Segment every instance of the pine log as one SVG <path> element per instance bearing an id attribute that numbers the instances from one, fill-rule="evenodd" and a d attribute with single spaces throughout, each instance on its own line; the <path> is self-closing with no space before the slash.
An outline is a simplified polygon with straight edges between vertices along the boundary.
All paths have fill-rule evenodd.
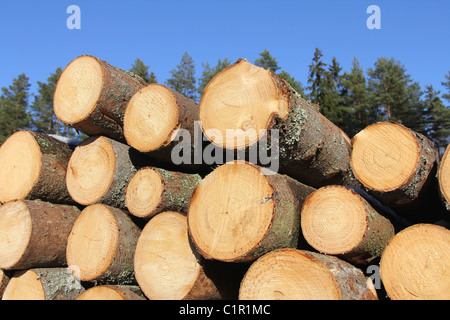
<path id="1" fill-rule="evenodd" d="M 361 270 L 338 258 L 317 253 L 289 248 L 275 250 L 262 256 L 251 265 L 244 277 L 240 287 L 239 300 L 378 300 L 377 294 L 370 279 L 365 277 Z"/>
<path id="2" fill-rule="evenodd" d="M 443 227 L 430 224 L 416 224 L 397 233 L 390 241 L 383 252 L 380 263 L 380 272 L 382 281 L 389 298 L 396 300 L 450 300 L 450 231 Z"/>
<path id="3" fill-rule="evenodd" d="M 16 271 L 14 275 L 10 280 L 6 288 L 3 296 L 3 300 L 75 300 L 85 289 L 73 275 L 69 271 L 67 268 L 32 268 L 34 269 Z"/>
<path id="4" fill-rule="evenodd" d="M 224 268 L 216 264 L 209 264 L 200 256 L 192 245 L 188 236 L 187 218 L 182 213 L 167 211 L 158 214 L 146 224 L 139 238 L 135 254 L 135 266 L 136 278 L 141 289 L 150 300 L 198 300 L 235 299 L 243 273 L 239 273 L 237 268 L 229 267 Z"/>
<path id="5" fill-rule="evenodd" d="M 125 190 L 130 180 L 137 171 L 146 163 L 146 159 L 127 145 L 121 143 L 109 138 L 102 136 L 90 137 L 83 141 L 74 151 L 69 161 L 66 181 L 68 191 L 73 200 L 82 205 L 90 205 L 96 203 L 101 203 L 121 209 L 126 209 L 125 196 Z"/>
<path id="6" fill-rule="evenodd" d="M 351 165 L 356 178 L 376 197 L 386 204 L 395 207 L 409 204 L 418 198 L 422 190 L 428 186 L 428 182 L 433 176 L 432 172 L 436 169 L 437 154 L 431 141 L 424 136 L 396 123 L 380 122 L 366 127 L 352 138 L 353 150 L 351 157 Z"/>
<path id="7" fill-rule="evenodd" d="M 196 247 L 205 258 L 218 260 L 226 262 L 241 262 L 254 260 L 263 254 L 279 248 L 296 247 L 299 237 L 301 207 L 307 196 L 316 190 L 285 175 L 275 174 L 265 175 L 266 171 L 262 168 L 250 163 L 241 161 L 235 161 L 220 166 L 202 180 L 193 193 L 188 213 L 189 232 Z"/>
<path id="8" fill-rule="evenodd" d="M 186 214 L 194 188 L 200 183 L 201 177 L 197 174 L 190 174 L 170 171 L 154 167 L 145 167 L 138 170 L 131 179 L 127 186 L 125 196 L 125 201 L 128 211 L 136 217 L 149 219 L 158 213 L 165 211 L 178 211 Z"/>
<path id="9" fill-rule="evenodd" d="M 319 187 L 330 184 L 360 185 L 351 172 L 350 162 L 351 146 L 346 135 L 336 126 L 327 119 L 309 102 L 303 99 L 285 80 L 269 71 L 254 65 L 240 58 L 237 62 L 222 71 L 211 80 L 205 89 L 199 105 L 199 114 L 203 132 L 208 139 L 220 147 L 228 149 L 247 149 L 259 143 L 263 137 L 271 136 L 273 130 L 279 134 L 278 149 L 270 144 L 271 139 L 267 139 L 274 158 L 274 151 L 279 157 L 279 172 L 286 174 L 310 186 Z"/>
<path id="10" fill-rule="evenodd" d="M 127 103 L 138 90 L 147 84 L 144 80 L 131 72 L 122 70 L 113 66 L 108 63 L 93 56 L 83 55 L 73 60 L 63 71 L 55 89 L 54 100 L 54 112 L 58 119 L 80 131 L 92 136 L 101 135 L 109 137 L 118 141 L 125 142 L 123 130 L 123 119 Z"/>
<path id="11" fill-rule="evenodd" d="M 134 276 L 133 258 L 137 240 L 141 231 L 130 218 L 126 212 L 119 209 L 101 204 L 93 204 L 84 209 L 76 221 L 69 236 L 66 254 L 67 264 L 76 278 L 82 281 L 90 281 L 99 284 L 112 284 L 131 285 L 136 283 Z"/>
<path id="12" fill-rule="evenodd" d="M 72 204 L 74 203 L 67 191 L 65 178 L 68 163 L 73 150 L 66 144 L 47 135 L 23 130 L 15 133 L 8 138 L 0 148 L 0 202 L 4 203 L 12 200 L 23 199 L 39 199 L 53 203 Z"/>
<path id="13" fill-rule="evenodd" d="M 99 286 L 95 286 L 88 289 L 79 296 L 76 300 L 147 300 L 143 294 L 138 286 L 126 285 L 101 285 Z"/>
<path id="14" fill-rule="evenodd" d="M 160 84 L 149 84 L 136 92 L 129 102 L 126 108 L 124 118 L 124 133 L 127 143 L 138 151 L 146 153 L 150 152 L 154 155 L 158 152 L 164 154 L 164 159 L 170 159 L 170 154 L 179 130 L 185 130 L 189 133 L 191 137 L 194 137 L 194 121 L 198 120 L 198 106 L 196 102 L 169 88 Z"/>
<path id="15" fill-rule="evenodd" d="M 0 300 L 1 300 L 5 289 L 10 279 L 11 278 L 7 275 L 6 275 L 4 271 L 0 269 Z"/>
<path id="16" fill-rule="evenodd" d="M 355 264 L 369 264 L 374 259 L 380 257 L 389 239 L 394 236 L 395 230 L 391 222 L 380 214 L 362 197 L 350 188 L 337 185 L 332 185 L 321 188 L 309 195 L 302 208 L 301 217 L 301 225 L 302 235 L 311 246 L 318 251 L 325 254 L 336 255 L 345 260 Z"/>
<path id="17" fill-rule="evenodd" d="M 439 168 L 437 177 L 438 177 L 439 190 L 442 200 L 447 211 L 450 211 L 450 155 L 449 157 L 450 152 L 450 148 L 448 145 L 439 165 Z"/>
<path id="18" fill-rule="evenodd" d="M 9 270 L 22 269 L 27 269 L 33 267 L 61 267 L 66 266 L 66 262 L 65 253 L 69 234 L 80 212 L 78 208 L 74 206 L 53 204 L 36 200 L 32 201 L 28 200 L 17 200 L 8 202 L 0 208 L 0 268 Z"/>

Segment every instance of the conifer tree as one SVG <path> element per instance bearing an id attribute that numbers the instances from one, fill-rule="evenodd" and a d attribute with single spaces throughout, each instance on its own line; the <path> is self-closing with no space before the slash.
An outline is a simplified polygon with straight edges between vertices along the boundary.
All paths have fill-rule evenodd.
<path id="1" fill-rule="evenodd" d="M 143 61 L 138 58 L 137 58 L 129 71 L 130 71 L 136 74 L 149 84 L 152 83 L 157 83 L 157 79 L 155 74 L 152 71 L 149 75 L 149 71 L 148 71 L 150 66 L 143 63 Z"/>
<path id="2" fill-rule="evenodd" d="M 172 77 L 168 79 L 166 81 L 167 86 L 176 91 L 193 100 L 197 100 L 197 94 L 195 74 L 195 65 L 193 60 L 186 50 L 186 52 L 183 55 L 180 62 L 176 67 L 176 68 L 170 71 Z"/>

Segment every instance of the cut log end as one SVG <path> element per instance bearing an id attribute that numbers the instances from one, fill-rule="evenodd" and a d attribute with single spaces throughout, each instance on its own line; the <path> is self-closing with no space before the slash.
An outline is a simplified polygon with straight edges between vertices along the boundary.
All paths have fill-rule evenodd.
<path id="1" fill-rule="evenodd" d="M 224 70 L 211 80 L 206 87 L 199 106 L 199 112 L 203 130 L 205 135 L 209 140 L 223 148 L 236 149 L 246 148 L 260 139 L 260 130 L 269 129 L 275 115 L 283 119 L 288 116 L 289 102 L 285 95 L 281 94 L 270 72 L 241 59 L 239 61 Z"/>
<path id="2" fill-rule="evenodd" d="M 450 276 L 448 267 L 450 264 L 450 231 L 446 228 L 435 225 L 427 224 L 416 224 L 401 231 L 394 236 L 387 246 L 382 255 L 380 263 L 380 270 L 381 278 L 387 293 L 390 298 L 396 300 L 446 300 L 450 299 Z"/>
<path id="3" fill-rule="evenodd" d="M 42 163 L 41 162 L 42 155 L 39 146 L 34 137 L 29 131 L 19 131 L 10 136 L 0 148 L 0 202 L 4 203 L 11 200 L 22 199 L 26 197 L 32 189 L 39 177 Z"/>
<path id="4" fill-rule="evenodd" d="M 440 191 L 444 201 L 447 210 L 450 211 L 450 158 L 449 153 L 450 155 L 450 147 L 447 147 L 439 166 L 438 177 Z"/>
<path id="5" fill-rule="evenodd" d="M 96 58 L 89 56 L 81 56 L 70 63 L 62 73 L 55 91 L 54 98 L 54 111 L 56 116 L 63 122 L 69 124 L 73 124 L 81 121 L 87 118 L 95 108 L 100 97 L 103 85 L 103 68 Z"/>
<path id="6" fill-rule="evenodd" d="M 352 141 L 353 145 L 353 149 L 351 157 L 351 163 L 353 171 L 357 179 L 365 186 L 374 191 L 385 192 L 391 191 L 399 188 L 408 182 L 414 174 L 416 172 L 420 157 L 420 152 L 418 143 L 412 132 L 403 126 L 387 122 L 380 122 L 367 127 L 354 136 Z"/>
<path id="7" fill-rule="evenodd" d="M 66 255 L 67 259 L 67 263 L 75 277 L 82 281 L 90 281 L 96 279 L 106 272 L 114 258 L 118 244 L 119 229 L 113 214 L 108 207 L 100 204 L 95 204 L 87 207 L 83 210 L 74 225 L 68 239 L 67 250 Z"/>
<path id="8" fill-rule="evenodd" d="M 140 89 L 132 98 L 128 104 L 124 116 L 124 133 L 127 143 L 134 148 L 142 152 L 149 152 L 157 149 L 169 143 L 175 138 L 175 134 L 179 121 L 179 112 L 176 98 L 170 89 L 160 84 L 151 84 Z"/>
<path id="9" fill-rule="evenodd" d="M 106 285 L 101 285 L 90 288 L 81 294 L 76 300 L 146 300 L 141 294 L 134 292 L 139 290 L 132 286 L 128 286 Z"/>
<path id="10" fill-rule="evenodd" d="M 223 165 L 219 167 L 206 177 L 193 193 L 188 214 L 189 231 L 196 246 L 205 257 L 223 261 L 233 261 L 245 256 L 256 249 L 258 245 L 268 232 L 271 226 L 275 209 L 273 197 L 274 191 L 267 177 L 263 175 L 258 167 L 247 163 L 234 162 Z"/>
<path id="11" fill-rule="evenodd" d="M 138 217 L 145 218 L 151 217 L 154 214 L 157 207 L 160 203 L 164 189 L 164 185 L 160 173 L 156 169 L 148 167 L 140 170 L 131 178 L 126 190 L 125 199 L 127 207 L 130 213 Z"/>
<path id="12" fill-rule="evenodd" d="M 111 144 L 107 138 L 101 136 L 89 138 L 84 141 L 76 148 L 71 157 L 68 166 L 67 174 L 66 178 L 67 188 L 72 199 L 78 203 L 84 205 L 89 205 L 97 202 L 104 196 L 109 189 L 114 177 L 116 160 L 115 153 Z"/>
<path id="13" fill-rule="evenodd" d="M 349 189 L 342 186 L 333 186 L 320 188 L 308 197 L 302 209 L 301 220 L 302 233 L 308 243 L 320 252 L 333 255 L 342 254 L 352 250 L 360 243 L 367 229 L 367 215 L 365 206 L 362 198 Z"/>
<path id="14" fill-rule="evenodd" d="M 159 300 L 168 299 L 172 299 L 176 300 L 183 299 L 190 293 L 199 275 L 201 267 L 198 262 L 195 254 L 190 245 L 187 229 L 187 221 L 185 216 L 179 213 L 167 211 L 159 214 L 152 218 L 142 231 L 137 244 L 135 255 L 135 272 L 138 283 L 145 295 L 150 299 L 155 299 Z"/>
<path id="15" fill-rule="evenodd" d="M 0 268 L 9 269 L 19 262 L 28 246 L 31 237 L 32 227 L 32 220 L 26 204 L 19 200 L 20 201 L 15 201 L 9 202 L 0 208 Z"/>
<path id="16" fill-rule="evenodd" d="M 33 270 L 29 270 L 20 272 L 11 278 L 5 290 L 2 300 L 46 300 L 44 288 L 38 274 Z"/>
<path id="17" fill-rule="evenodd" d="M 254 262 L 245 275 L 242 281 L 239 293 L 239 300 L 338 300 L 342 299 L 340 287 L 332 273 L 320 262 L 316 259 L 296 249 L 280 249 L 271 252 L 263 256 Z"/>

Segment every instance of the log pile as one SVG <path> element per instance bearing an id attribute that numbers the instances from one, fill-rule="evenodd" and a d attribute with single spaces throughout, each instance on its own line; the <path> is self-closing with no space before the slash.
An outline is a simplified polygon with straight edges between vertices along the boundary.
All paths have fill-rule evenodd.
<path id="1" fill-rule="evenodd" d="M 242 59 L 220 72 L 206 87 L 199 104 L 160 84 L 147 85 L 137 76 L 112 66 L 97 58 L 85 55 L 75 59 L 64 70 L 55 90 L 54 109 L 57 118 L 90 136 L 75 146 L 52 136 L 24 130 L 13 133 L 0 148 L 0 295 L 3 300 L 115 300 L 308 299 L 366 300 L 389 299 L 450 299 L 450 232 L 447 225 L 450 213 L 450 157 L 448 147 L 442 159 L 428 138 L 397 123 L 380 122 L 367 127 L 351 139 L 321 114 L 319 107 L 303 99 L 281 78 Z M 380 280 L 366 274 L 369 266 L 380 266 Z"/>

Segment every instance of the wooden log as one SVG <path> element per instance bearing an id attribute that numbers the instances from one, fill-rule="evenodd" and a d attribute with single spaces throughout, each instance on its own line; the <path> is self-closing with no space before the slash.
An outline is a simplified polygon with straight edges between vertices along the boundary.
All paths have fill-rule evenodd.
<path id="1" fill-rule="evenodd" d="M 68 163 L 73 150 L 66 144 L 47 135 L 37 133 L 30 131 L 23 130 L 17 132 L 10 136 L 0 148 L 0 202 L 4 203 L 12 200 L 23 199 L 39 199 L 53 203 L 72 204 L 74 203 L 67 191 L 65 178 Z"/>
<path id="2" fill-rule="evenodd" d="M 136 278 L 141 289 L 150 300 L 201 300 L 224 299 L 236 299 L 239 286 L 243 273 L 239 273 L 237 268 L 227 266 L 226 269 L 220 266 L 208 264 L 196 251 L 192 245 L 188 236 L 187 219 L 185 215 L 177 212 L 166 211 L 158 214 L 146 224 L 139 238 L 135 254 L 135 262 Z"/>
<path id="3" fill-rule="evenodd" d="M 276 174 L 266 171 L 260 167 L 243 161 L 235 161 L 220 166 L 202 180 L 193 193 L 188 213 L 189 232 L 193 242 L 199 251 L 205 258 L 218 260 L 226 262 L 241 262 L 254 260 L 265 253 L 280 248 L 297 246 L 300 228 L 300 213 L 301 207 L 307 196 L 316 190 L 285 175 Z"/>
<path id="4" fill-rule="evenodd" d="M 383 252 L 380 263 L 380 269 L 381 279 L 388 295 L 393 300 L 450 300 L 450 277 L 449 273 L 450 259 L 450 231 L 443 227 L 430 224 L 416 224 L 397 233 L 390 241 Z"/>
<path id="5" fill-rule="evenodd" d="M 273 131 L 278 133 L 278 149 L 269 142 L 269 148 L 279 156 L 279 172 L 287 174 L 308 185 L 318 187 L 330 184 L 360 185 L 351 172 L 350 162 L 351 146 L 346 135 L 341 130 L 322 115 L 315 106 L 303 99 L 285 80 L 269 71 L 254 65 L 240 58 L 237 62 L 222 71 L 211 80 L 205 89 L 199 105 L 199 114 L 203 132 L 207 138 L 220 147 L 233 150 L 250 148 L 267 136 L 272 137 Z"/>
<path id="6" fill-rule="evenodd" d="M 31 268 L 33 269 L 16 271 L 10 280 L 6 288 L 3 296 L 3 300 L 75 300 L 85 289 L 69 271 L 67 268 Z"/>
<path id="7" fill-rule="evenodd" d="M 146 160 L 142 156 L 127 145 L 121 143 L 109 138 L 102 136 L 90 137 L 83 141 L 74 151 L 69 161 L 66 181 L 68 191 L 73 200 L 82 205 L 90 205 L 96 203 L 101 203 L 121 209 L 126 209 L 125 196 L 126 187 L 131 179 L 138 169 L 144 166 Z"/>
<path id="8" fill-rule="evenodd" d="M 6 275 L 4 271 L 0 269 L 0 300 L 1 300 L 5 289 L 10 279 L 11 278 L 7 275 Z"/>
<path id="9" fill-rule="evenodd" d="M 66 266 L 66 262 L 65 253 L 69 234 L 75 221 L 80 213 L 79 209 L 74 206 L 53 204 L 37 200 L 32 201 L 28 200 L 15 200 L 7 203 L 0 208 L 0 268 L 9 270 L 14 269 L 26 269 L 34 267 L 61 267 Z"/>
<path id="10" fill-rule="evenodd" d="M 194 121 L 198 120 L 198 106 L 196 102 L 169 88 L 160 84 L 149 84 L 136 92 L 129 102 L 126 108 L 124 118 L 124 132 L 127 143 L 138 151 L 145 153 L 152 152 L 153 156 L 158 153 L 166 153 L 165 158 L 170 159 L 170 153 L 175 142 L 174 140 L 177 135 L 179 129 L 187 130 L 191 137 L 194 137 Z"/>
<path id="11" fill-rule="evenodd" d="M 95 286 L 88 289 L 75 299 L 77 300 L 147 300 L 138 286 L 126 285 L 102 285 L 100 286 Z"/>
<path id="12" fill-rule="evenodd" d="M 366 278 L 361 270 L 338 258 L 317 253 L 289 248 L 275 250 L 262 256 L 251 265 L 244 277 L 240 287 L 239 300 L 378 300 L 377 294 L 370 279 Z"/>
<path id="13" fill-rule="evenodd" d="M 380 214 L 362 197 L 350 188 L 337 185 L 332 185 L 321 188 L 309 195 L 302 208 L 301 217 L 301 225 L 302 235 L 311 246 L 318 251 L 325 254 L 336 255 L 345 260 L 355 264 L 369 264 L 374 259 L 380 257 L 388 241 L 396 232 L 391 222 Z"/>
<path id="14" fill-rule="evenodd" d="M 125 143 L 123 129 L 123 119 L 126 106 L 129 101 L 138 90 L 147 84 L 143 79 L 132 73 L 115 67 L 104 61 L 90 55 L 83 55 L 73 60 L 63 71 L 55 89 L 54 100 L 54 112 L 59 120 L 90 136 L 102 135 Z"/>
<path id="15" fill-rule="evenodd" d="M 418 198 L 422 190 L 427 186 L 427 182 L 433 176 L 432 171 L 436 169 L 436 162 L 437 156 L 432 142 L 424 136 L 396 123 L 380 122 L 366 127 L 352 138 L 353 150 L 351 157 L 351 163 L 353 171 L 357 179 L 376 197 L 386 204 L 393 206 L 401 206 L 409 204 Z"/>
<path id="16" fill-rule="evenodd" d="M 69 236 L 68 241 L 66 255 L 68 265 L 75 277 L 82 281 L 89 281 L 101 284 L 117 284 L 128 285 L 135 284 L 133 261 L 134 253 L 137 241 L 141 231 L 130 218 L 126 212 L 119 209 L 101 204 L 93 204 L 84 209 L 76 221 Z"/>
<path id="17" fill-rule="evenodd" d="M 450 148 L 448 145 L 440 163 L 439 164 L 439 168 L 437 176 L 438 178 L 439 190 L 442 200 L 447 211 L 450 211 L 450 155 L 449 157 L 450 152 Z"/>
<path id="18" fill-rule="evenodd" d="M 125 194 L 125 201 L 128 211 L 136 217 L 148 219 L 152 217 L 156 214 L 165 211 L 177 211 L 187 213 L 188 208 L 194 188 L 201 182 L 201 177 L 197 174 L 190 174 L 170 171 L 154 167 L 144 167 L 137 171 L 128 183 Z"/>

